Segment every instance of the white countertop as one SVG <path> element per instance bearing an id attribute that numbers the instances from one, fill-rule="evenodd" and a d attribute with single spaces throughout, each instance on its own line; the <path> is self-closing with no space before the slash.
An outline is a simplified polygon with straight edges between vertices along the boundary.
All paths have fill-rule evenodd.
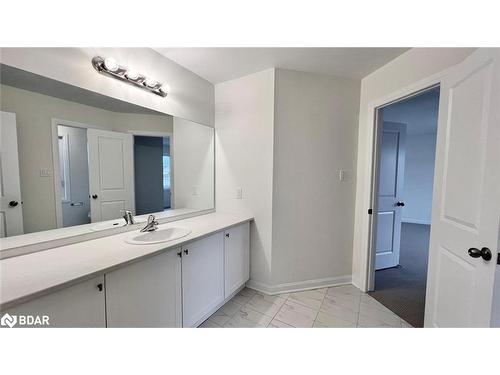
<path id="1" fill-rule="evenodd" d="M 97 230 L 92 228 L 116 222 L 125 223 L 124 219 L 120 218 L 118 219 L 60 228 L 24 234 L 10 237 L 0 238 L 0 258 L 7 258 L 13 255 L 15 256 L 54 247 L 68 245 L 76 242 L 80 242 L 80 239 L 87 240 L 103 237 L 116 233 L 129 231 L 131 227 L 123 226 L 113 227 L 109 229 Z M 159 212 L 151 213 L 161 222 L 174 220 L 177 218 L 181 219 L 197 213 L 204 210 L 185 208 L 171 209 Z M 134 216 L 138 223 L 147 221 L 149 214 L 145 215 Z M 22 250 L 17 249 L 22 248 Z"/>
<path id="2" fill-rule="evenodd" d="M 171 227 L 183 227 L 192 230 L 189 235 L 180 239 L 157 244 L 143 245 L 126 244 L 125 239 L 137 234 L 139 231 L 127 232 L 28 254 L 0 260 L 0 306 L 2 310 L 81 281 L 91 278 L 147 256 L 164 251 L 190 241 L 253 219 L 251 216 L 215 212 L 199 216 L 159 225 L 159 229 Z"/>

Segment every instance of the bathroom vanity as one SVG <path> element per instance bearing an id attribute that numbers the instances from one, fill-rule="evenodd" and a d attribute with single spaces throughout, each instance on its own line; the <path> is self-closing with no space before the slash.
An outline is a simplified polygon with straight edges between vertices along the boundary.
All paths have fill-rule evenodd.
<path id="1" fill-rule="evenodd" d="M 0 306 L 2 313 L 14 315 L 48 315 L 50 327 L 196 327 L 239 291 L 249 278 L 249 246 L 250 216 L 226 214 L 216 212 L 160 225 L 158 229 L 183 228 L 191 230 L 187 236 L 166 242 L 149 244 L 134 244 L 126 241 L 138 235 L 137 230 L 0 260 L 2 275 Z"/>

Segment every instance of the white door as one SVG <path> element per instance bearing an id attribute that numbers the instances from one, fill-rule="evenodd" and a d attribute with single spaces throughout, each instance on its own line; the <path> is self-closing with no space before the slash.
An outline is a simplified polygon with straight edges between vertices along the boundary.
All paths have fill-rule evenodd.
<path id="1" fill-rule="evenodd" d="M 196 327 L 211 315 L 214 311 L 224 300 L 224 273 L 223 240 L 223 233 L 219 232 L 208 237 L 195 241 L 183 246 L 182 259 L 182 279 L 183 327 Z"/>
<path id="2" fill-rule="evenodd" d="M 377 227 L 376 244 L 376 255 L 375 270 L 393 267 L 399 265 L 402 209 L 404 205 L 402 198 L 404 178 L 405 154 L 406 124 L 390 122 L 384 122 L 380 132 L 379 149 L 379 174 L 378 197 Z"/>
<path id="3" fill-rule="evenodd" d="M 498 246 L 500 210 L 500 52 L 493 49 L 479 49 L 461 63 L 454 67 L 442 82 L 439 115 L 434 193 L 426 301 L 425 327 L 486 327 L 490 325 L 494 278 Z M 486 248 L 490 249 L 492 255 L 489 261 Z"/>
<path id="4" fill-rule="evenodd" d="M 23 234 L 23 226 L 22 207 L 19 172 L 18 149 L 16 122 L 16 116 L 14 113 L 0 112 L 0 204 L 0 237 L 13 236 Z"/>
<path id="5" fill-rule="evenodd" d="M 133 136 L 130 134 L 92 129 L 87 130 L 89 162 L 89 179 L 91 210 L 91 222 L 95 222 L 115 219 L 123 216 L 123 210 L 130 210 L 135 213 L 134 194 L 133 157 Z"/>
<path id="6" fill-rule="evenodd" d="M 181 280 L 181 260 L 179 247 L 119 269 L 105 275 L 107 323 L 107 327 L 182 327 Z"/>
<path id="7" fill-rule="evenodd" d="M 49 327 L 76 327 L 74 328 L 89 327 L 103 328 L 106 326 L 105 319 L 105 303 L 104 280 L 104 276 L 99 276 L 94 278 L 63 289 L 20 305 L 6 311 L 1 311 L 13 315 L 37 315 L 41 316 L 45 315 L 49 317 Z"/>
<path id="8" fill-rule="evenodd" d="M 249 224 L 245 223 L 228 229 L 224 232 L 224 240 L 225 292 L 225 298 L 229 298 L 232 294 L 247 282 L 249 278 Z"/>

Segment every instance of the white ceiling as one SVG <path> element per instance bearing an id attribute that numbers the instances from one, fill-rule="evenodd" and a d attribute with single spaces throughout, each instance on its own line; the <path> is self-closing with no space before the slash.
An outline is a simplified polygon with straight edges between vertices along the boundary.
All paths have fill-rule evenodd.
<path id="1" fill-rule="evenodd" d="M 362 78 L 409 49 L 407 48 L 155 48 L 156 51 L 212 83 L 219 83 L 270 68 L 276 67 L 307 72 L 357 79 Z"/>

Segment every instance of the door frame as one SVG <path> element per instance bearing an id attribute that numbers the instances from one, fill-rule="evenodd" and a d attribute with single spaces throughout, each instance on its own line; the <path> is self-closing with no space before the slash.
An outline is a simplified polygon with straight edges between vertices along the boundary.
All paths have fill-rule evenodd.
<path id="1" fill-rule="evenodd" d="M 170 160 L 171 158 L 170 167 L 170 184 L 171 188 L 170 197 L 171 202 L 170 207 L 171 210 L 175 209 L 174 204 L 174 166 L 172 162 L 173 158 L 173 143 L 174 141 L 173 132 L 151 131 L 133 130 L 126 131 L 134 136 L 160 137 L 164 138 L 168 136 L 170 144 Z M 134 165 L 134 178 L 135 176 L 135 163 Z"/>
<path id="2" fill-rule="evenodd" d="M 51 140 L 52 150 L 53 172 L 54 196 L 55 201 L 56 223 L 56 228 L 63 228 L 62 202 L 60 201 L 61 191 L 59 182 L 61 176 L 59 155 L 58 138 L 58 125 L 87 129 L 91 128 L 92 129 L 107 130 L 101 126 L 77 122 L 55 118 L 51 118 Z"/>
<path id="3" fill-rule="evenodd" d="M 363 183 L 365 187 L 365 194 L 363 198 L 365 204 L 363 208 L 364 213 L 360 225 L 362 230 L 360 260 L 362 268 L 360 289 L 366 292 L 374 290 L 375 284 L 375 257 L 376 235 L 377 222 L 375 213 L 378 209 L 377 201 L 378 187 L 378 172 L 377 168 L 379 160 L 378 154 L 379 152 L 378 142 L 380 134 L 379 127 L 379 109 L 395 103 L 415 96 L 440 85 L 450 68 L 448 68 L 438 73 L 418 81 L 406 87 L 372 101 L 368 104 L 367 113 L 367 124 L 368 134 L 366 146 L 368 158 L 367 171 Z M 433 189 L 434 191 L 438 188 L 434 185 Z M 370 209 L 373 214 L 368 214 Z"/>

